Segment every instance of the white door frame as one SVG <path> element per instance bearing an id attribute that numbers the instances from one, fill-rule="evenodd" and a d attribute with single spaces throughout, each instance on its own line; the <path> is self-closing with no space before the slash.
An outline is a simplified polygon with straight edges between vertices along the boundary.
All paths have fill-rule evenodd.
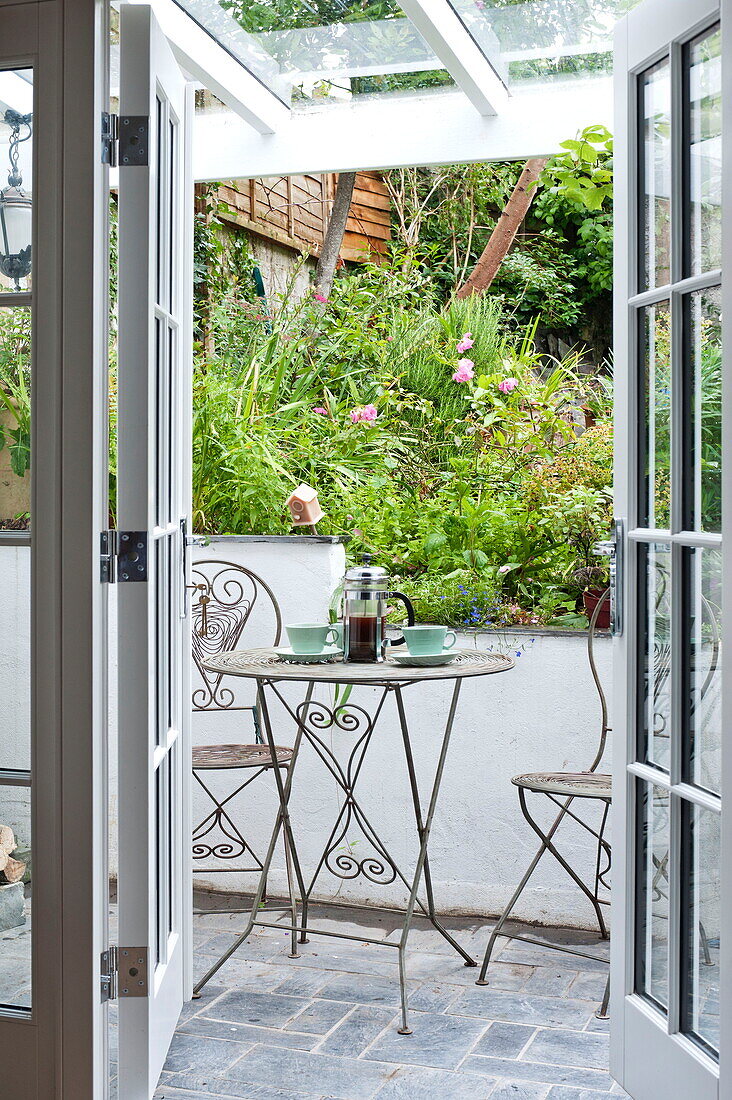
<path id="1" fill-rule="evenodd" d="M 34 137 L 32 558 L 31 667 L 33 906 L 32 961 L 33 995 L 32 1012 L 0 1015 L 0 1042 L 14 1053 L 3 1072 L 2 1089 L 15 1100 L 61 1100 L 66 1096 L 104 1097 L 106 1086 L 106 1016 L 100 998 L 100 954 L 107 938 L 106 741 L 106 593 L 99 581 L 99 530 L 106 525 L 107 247 L 108 178 L 100 156 L 100 116 L 108 101 L 108 6 L 101 0 L 22 1 L 0 7 L 0 48 L 4 62 L 34 65 Z"/>
<path id="2" fill-rule="evenodd" d="M 147 531 L 147 582 L 118 584 L 119 782 L 119 947 L 148 948 L 148 995 L 120 999 L 120 1095 L 131 1100 L 144 1100 L 154 1092 L 184 1000 L 191 993 L 191 944 L 192 906 L 190 838 L 190 628 L 184 584 L 185 536 L 190 515 L 190 427 L 192 336 L 192 241 L 193 219 L 190 136 L 193 95 L 149 6 L 124 4 L 120 13 L 121 58 L 120 117 L 149 117 L 148 159 L 144 165 L 120 163 L 119 181 L 118 525 L 121 531 Z"/>
<path id="3" fill-rule="evenodd" d="M 723 551 L 723 570 L 727 581 L 723 597 L 723 621 L 729 638 L 732 619 L 732 475 L 730 460 L 732 453 L 732 279 L 728 273 L 732 258 L 732 0 L 721 0 L 722 42 L 722 86 L 723 103 L 722 198 L 722 258 L 724 275 L 722 285 L 722 335 L 724 352 L 722 452 L 727 456 L 723 474 L 722 497 L 724 542 Z M 720 1073 L 723 1086 L 729 1089 L 732 1078 L 732 934 L 722 936 L 720 955 Z M 721 904 L 725 913 L 732 913 L 732 814 L 728 811 L 722 814 Z M 722 698 L 722 729 L 732 731 L 732 646 L 728 642 L 722 653 L 722 676 L 729 688 Z M 722 750 L 722 784 L 728 800 L 732 791 L 732 751 L 729 734 Z"/>
<path id="4" fill-rule="evenodd" d="M 681 1033 L 667 1035 L 650 1003 L 634 993 L 635 868 L 636 848 L 629 761 L 635 760 L 635 687 L 639 657 L 637 641 L 637 579 L 634 575 L 634 548 L 626 543 L 624 557 L 627 564 L 622 593 L 626 630 L 615 641 L 613 808 L 613 897 L 611 1017 L 611 1072 L 639 1100 L 662 1095 L 670 1100 L 694 1096 L 695 1100 L 725 1094 L 719 1091 L 719 1070 L 697 1045 Z M 656 60 L 669 53 L 669 42 L 689 38 L 709 25 L 720 11 L 717 0 L 647 0 L 617 24 L 615 61 L 616 113 L 614 154 L 616 187 L 614 199 L 615 241 L 615 280 L 614 339 L 616 351 L 615 398 L 616 411 L 615 508 L 627 527 L 637 513 L 637 480 L 633 457 L 637 452 L 639 411 L 634 382 L 638 351 L 634 315 L 627 302 L 637 291 L 638 252 L 637 121 L 636 77 Z M 729 568 L 732 471 L 728 459 L 724 471 L 724 551 Z M 729 225 L 730 181 L 730 112 L 725 103 L 725 178 L 728 246 L 732 241 Z M 723 651 L 723 708 L 731 714 L 730 659 Z M 729 454 L 730 400 L 729 353 L 725 352 L 726 449 Z M 722 790 L 732 791 L 732 767 L 724 752 Z M 732 874 L 725 872 L 727 906 L 722 913 L 732 912 Z M 729 863 L 732 833 L 728 826 L 728 839 L 723 841 L 722 867 Z M 680 172 L 680 127 L 676 133 L 675 177 Z M 721 1073 L 729 1075 L 729 1058 L 723 1037 Z M 725 347 L 730 348 L 730 316 L 725 317 Z M 676 120 L 671 126 L 679 127 L 679 97 L 672 101 Z M 732 63 L 723 65 L 729 91 L 732 74 Z M 722 614 L 726 630 L 731 618 L 727 601 Z M 731 956 L 723 933 L 722 963 Z M 672 916 L 668 943 L 673 943 L 677 930 Z M 672 1020 L 679 1010 L 673 999 L 668 1009 Z M 681 839 L 672 822 L 671 844 Z M 672 248 L 680 245 L 678 224 Z M 730 1027 L 721 1011 L 723 1033 Z M 672 914 L 676 883 L 671 883 Z M 729 993 L 722 997 L 722 1006 L 730 1004 Z M 671 970 L 682 963 L 672 958 Z M 697 545 L 704 545 L 704 535 L 699 535 Z M 729 300 L 729 285 L 722 287 Z M 729 27 L 726 53 L 729 58 Z"/>

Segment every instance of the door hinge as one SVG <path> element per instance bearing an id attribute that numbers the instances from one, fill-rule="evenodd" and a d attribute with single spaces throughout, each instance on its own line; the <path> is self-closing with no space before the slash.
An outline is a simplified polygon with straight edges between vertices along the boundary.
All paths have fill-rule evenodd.
<path id="1" fill-rule="evenodd" d="M 104 583 L 147 581 L 147 560 L 148 536 L 146 531 L 121 531 L 111 529 L 101 532 L 100 540 L 100 580 Z"/>
<path id="2" fill-rule="evenodd" d="M 121 114 L 119 121 L 119 163 L 120 167 L 131 166 L 147 166 L 149 162 L 148 156 L 149 116 L 134 116 Z"/>
<path id="3" fill-rule="evenodd" d="M 108 112 L 102 112 L 102 119 L 101 137 L 102 143 L 102 163 L 107 164 L 111 167 L 116 167 L 118 163 L 118 147 L 119 119 L 118 115 Z"/>
<path id="4" fill-rule="evenodd" d="M 122 948 L 112 945 L 101 954 L 101 998 L 103 1002 L 125 997 L 148 997 L 148 948 Z"/>

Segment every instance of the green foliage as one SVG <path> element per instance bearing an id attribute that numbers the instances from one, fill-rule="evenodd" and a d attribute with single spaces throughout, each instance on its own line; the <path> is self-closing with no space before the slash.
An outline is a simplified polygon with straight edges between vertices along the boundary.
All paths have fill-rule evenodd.
<path id="1" fill-rule="evenodd" d="M 326 306 L 288 294 L 266 314 L 233 291 L 211 306 L 214 351 L 197 357 L 194 399 L 194 523 L 201 532 L 284 533 L 291 530 L 283 501 L 301 480 L 317 487 L 326 516 L 319 531 L 351 534 L 350 553 L 372 552 L 424 601 L 423 617 L 436 618 L 435 597 L 448 595 L 450 620 L 462 624 L 477 610 L 480 622 L 544 621 L 574 609 L 577 593 L 572 567 L 585 562 L 588 531 L 605 534 L 605 488 L 611 479 L 606 435 L 595 467 L 575 433 L 576 407 L 593 397 L 601 415 L 602 389 L 578 373 L 576 355 L 560 363 L 534 351 L 534 324 L 515 334 L 497 296 L 452 300 L 442 310 L 420 264 L 400 262 L 397 266 L 369 266 L 338 277 Z M 587 470 L 582 496 L 567 465 L 576 451 L 575 472 Z M 464 382 L 453 380 L 461 357 L 473 363 Z M 472 346 L 457 351 L 469 332 Z M 360 419 L 359 410 L 369 407 L 371 419 Z"/>
<path id="2" fill-rule="evenodd" d="M 576 261 L 553 242 L 554 234 L 547 233 L 543 239 L 538 238 L 532 247 L 520 247 L 506 256 L 492 285 L 492 291 L 502 293 L 507 303 L 511 304 L 514 315 L 525 324 L 537 317 L 550 329 L 565 332 L 571 331 L 580 320 L 581 310 L 578 288 L 579 279 Z"/>
<path id="3" fill-rule="evenodd" d="M 575 138 L 566 140 L 559 145 L 566 153 L 551 159 L 543 172 L 544 180 L 552 190 L 563 195 L 576 205 L 590 211 L 599 211 L 612 201 L 613 176 L 612 171 L 612 160 L 613 142 L 611 133 L 602 125 L 586 126 Z"/>
<path id="4" fill-rule="evenodd" d="M 592 126 L 564 144 L 562 153 L 548 162 L 521 231 L 487 294 L 502 298 L 506 307 L 505 322 L 519 328 L 536 319 L 542 333 L 558 335 L 570 346 L 588 345 L 599 363 L 609 354 L 612 276 L 612 138 L 602 126 Z M 474 267 L 517 180 L 522 165 L 510 162 L 394 170 L 386 175 L 392 194 L 393 222 L 398 239 L 395 248 L 395 262 L 402 260 L 405 248 L 411 262 L 428 275 L 445 303 Z"/>
<path id="5" fill-rule="evenodd" d="M 417 622 L 442 624 L 459 629 L 477 629 L 496 626 L 506 614 L 500 598 L 500 588 L 491 577 L 477 577 L 467 570 L 447 578 L 438 572 L 427 573 L 417 578 L 409 579 L 402 583 L 402 590 L 412 601 Z"/>
<path id="6" fill-rule="evenodd" d="M 0 422 L 0 450 L 8 447 L 11 469 L 16 476 L 23 477 L 30 466 L 31 456 L 31 312 L 27 309 L 0 310 L 0 410 L 5 410 L 11 426 Z"/>

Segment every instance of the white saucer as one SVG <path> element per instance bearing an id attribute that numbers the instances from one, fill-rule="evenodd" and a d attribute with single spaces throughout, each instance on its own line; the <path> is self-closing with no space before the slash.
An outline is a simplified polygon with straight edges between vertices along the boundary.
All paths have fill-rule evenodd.
<path id="1" fill-rule="evenodd" d="M 452 661 L 458 656 L 458 651 L 454 649 L 444 649 L 441 653 L 431 654 L 412 654 L 407 652 L 397 653 L 392 651 L 388 656 L 399 665 L 409 667 L 431 667 L 449 664 Z"/>
<path id="2" fill-rule="evenodd" d="M 343 657 L 343 650 L 338 646 L 330 645 L 325 647 L 322 651 L 316 654 L 309 654 L 295 653 L 291 647 L 280 647 L 275 650 L 279 658 L 287 662 L 300 664 L 321 663 L 325 663 L 339 657 Z"/>

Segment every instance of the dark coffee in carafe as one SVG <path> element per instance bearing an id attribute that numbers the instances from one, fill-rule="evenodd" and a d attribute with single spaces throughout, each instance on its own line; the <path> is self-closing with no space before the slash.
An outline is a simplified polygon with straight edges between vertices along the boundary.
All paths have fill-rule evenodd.
<path id="1" fill-rule="evenodd" d="M 378 640 L 377 636 L 378 628 L 376 615 L 370 616 L 362 616 L 354 615 L 349 619 L 348 626 L 349 635 L 348 650 L 348 659 L 357 662 L 371 662 L 377 660 L 378 654 L 377 650 Z"/>

